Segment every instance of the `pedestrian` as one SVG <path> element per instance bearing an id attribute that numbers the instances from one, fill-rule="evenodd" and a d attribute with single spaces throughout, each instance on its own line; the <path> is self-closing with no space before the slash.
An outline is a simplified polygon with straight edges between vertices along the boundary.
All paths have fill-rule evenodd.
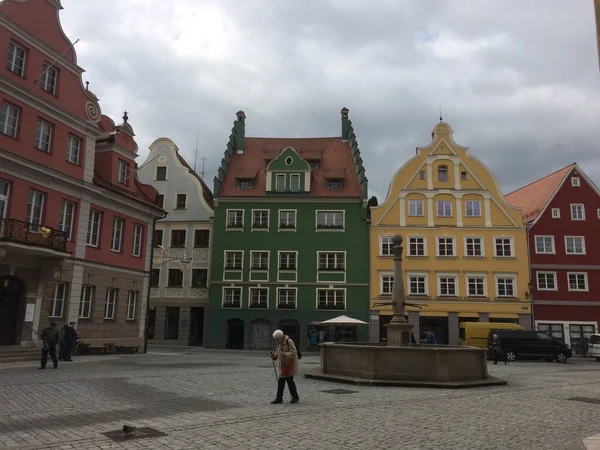
<path id="1" fill-rule="evenodd" d="M 319 344 L 321 344 L 325 342 L 326 338 L 326 333 L 322 328 L 318 333 L 318 338 Z"/>
<path id="2" fill-rule="evenodd" d="M 297 403 L 299 399 L 297 388 L 294 381 L 294 376 L 297 374 L 299 365 L 296 347 L 292 340 L 279 329 L 273 333 L 273 338 L 276 342 L 276 351 L 271 353 L 271 357 L 273 361 L 279 360 L 279 373 L 276 399 L 270 403 L 275 404 L 281 404 L 283 401 L 283 395 L 286 382 L 291 396 L 291 403 Z"/>
<path id="3" fill-rule="evenodd" d="M 507 362 L 504 352 L 502 348 L 501 342 L 497 334 L 493 334 L 492 351 L 493 349 L 494 357 L 494 363 L 492 363 L 496 365 L 498 364 L 498 360 L 504 361 L 504 362 L 506 366 Z"/>
<path id="4" fill-rule="evenodd" d="M 65 359 L 65 334 L 68 327 L 68 326 L 69 325 L 65 324 L 60 331 L 59 336 L 59 347 L 58 360 L 60 361 L 64 361 Z"/>
<path id="5" fill-rule="evenodd" d="M 309 334 L 309 342 L 310 346 L 312 349 L 316 349 L 317 347 L 317 333 L 315 329 L 316 328 L 311 328 Z"/>
<path id="6" fill-rule="evenodd" d="M 77 333 L 73 326 L 74 322 L 71 322 L 66 328 L 64 334 L 64 351 L 63 355 L 64 361 L 69 362 L 73 361 L 71 357 L 74 345 L 77 335 Z"/>
<path id="7" fill-rule="evenodd" d="M 78 337 L 78 333 L 75 327 L 76 323 L 71 321 L 69 325 L 73 328 L 74 332 L 73 346 L 72 349 L 72 355 L 74 355 L 76 354 L 76 350 Z"/>
<path id="8" fill-rule="evenodd" d="M 437 345 L 436 339 L 435 335 L 431 329 L 425 329 L 424 332 L 425 337 L 422 342 L 431 345 Z"/>
<path id="9" fill-rule="evenodd" d="M 43 342 L 42 351 L 41 361 L 41 365 L 40 369 L 45 369 L 47 362 L 48 354 L 50 354 L 53 364 L 55 370 L 58 365 L 58 361 L 56 353 L 56 347 L 60 339 L 58 330 L 56 328 L 56 322 L 51 322 L 49 326 L 44 329 L 41 333 L 41 337 Z"/>

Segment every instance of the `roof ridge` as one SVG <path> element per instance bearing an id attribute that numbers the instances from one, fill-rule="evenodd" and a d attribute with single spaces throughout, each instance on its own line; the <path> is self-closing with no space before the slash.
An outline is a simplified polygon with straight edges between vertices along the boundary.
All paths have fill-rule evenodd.
<path id="1" fill-rule="evenodd" d="M 530 187 L 535 184 L 556 174 L 568 168 L 573 167 L 577 164 L 575 162 L 561 168 L 536 180 L 533 181 L 523 186 L 504 195 L 505 197 L 524 189 Z"/>

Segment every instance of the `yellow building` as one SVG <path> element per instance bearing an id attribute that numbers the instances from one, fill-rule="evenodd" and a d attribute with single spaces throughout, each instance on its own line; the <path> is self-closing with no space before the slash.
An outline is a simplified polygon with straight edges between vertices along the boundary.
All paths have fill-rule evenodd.
<path id="1" fill-rule="evenodd" d="M 459 344 L 459 321 L 511 321 L 531 330 L 531 311 L 528 296 L 529 273 L 527 236 L 520 210 L 506 202 L 496 178 L 482 162 L 470 155 L 470 150 L 454 143 L 452 127 L 445 123 L 439 123 L 433 129 L 431 145 L 416 150 L 416 155 L 397 171 L 391 182 L 387 197 L 383 203 L 371 209 L 370 245 L 371 340 L 377 339 L 376 330 L 380 329 L 380 337 L 385 338 L 385 325 L 391 318 L 391 307 L 381 305 L 390 301 L 393 282 L 393 262 L 391 254 L 391 237 L 400 233 L 404 239 L 404 279 L 407 301 L 420 307 L 408 307 L 408 320 L 415 325 L 414 332 L 417 340 L 425 327 L 435 332 L 438 343 Z"/>

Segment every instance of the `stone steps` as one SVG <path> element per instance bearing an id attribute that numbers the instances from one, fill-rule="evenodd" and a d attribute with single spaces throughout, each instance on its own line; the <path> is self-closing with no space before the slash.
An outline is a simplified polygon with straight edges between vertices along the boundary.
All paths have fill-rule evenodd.
<path id="1" fill-rule="evenodd" d="M 20 346 L 0 346 L 0 363 L 20 362 L 31 361 L 36 361 L 40 359 L 41 355 L 41 350 L 37 348 L 28 347 Z"/>

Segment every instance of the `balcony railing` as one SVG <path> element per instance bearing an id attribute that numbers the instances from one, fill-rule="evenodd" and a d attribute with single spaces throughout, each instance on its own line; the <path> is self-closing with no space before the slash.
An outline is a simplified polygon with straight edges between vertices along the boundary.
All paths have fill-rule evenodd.
<path id="1" fill-rule="evenodd" d="M 66 253 L 67 233 L 45 226 L 30 223 L 13 219 L 0 219 L 0 241 L 5 241 L 32 246 L 41 247 L 59 251 Z"/>

